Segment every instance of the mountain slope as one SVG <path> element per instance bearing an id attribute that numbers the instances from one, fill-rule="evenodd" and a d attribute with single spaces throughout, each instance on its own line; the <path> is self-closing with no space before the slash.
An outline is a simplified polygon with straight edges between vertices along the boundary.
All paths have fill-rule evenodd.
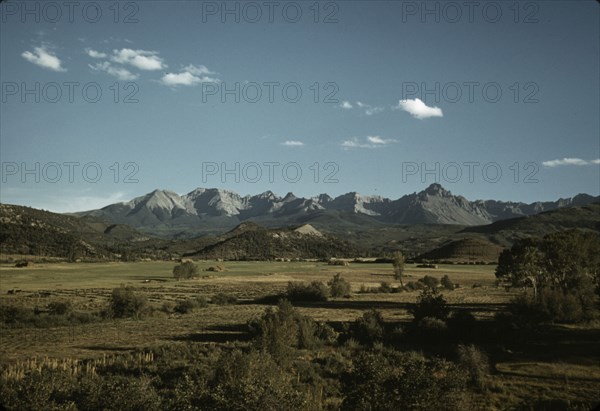
<path id="1" fill-rule="evenodd" d="M 600 200 L 600 198 L 581 194 L 569 199 L 560 199 L 553 202 L 537 202 L 531 204 L 483 200 L 470 201 L 460 195 L 454 195 L 439 184 L 433 184 L 421 192 L 408 194 L 394 201 L 380 196 L 363 196 L 354 192 L 332 198 L 325 193 L 313 198 L 301 198 L 289 193 L 281 198 L 270 191 L 258 195 L 243 197 L 229 190 L 199 188 L 181 196 L 169 190 L 157 190 L 124 203 L 113 204 L 98 210 L 76 213 L 78 216 L 95 216 L 117 224 L 129 224 L 149 234 L 179 237 L 207 234 L 219 234 L 231 229 L 245 221 L 253 221 L 262 225 L 271 227 L 304 223 L 314 221 L 318 229 L 328 225 L 346 226 L 355 229 L 360 226 L 376 226 L 380 224 L 452 224 L 452 225 L 474 226 L 487 224 L 507 218 L 521 217 L 572 205 L 583 205 Z M 324 223 L 320 228 L 317 219 Z"/>

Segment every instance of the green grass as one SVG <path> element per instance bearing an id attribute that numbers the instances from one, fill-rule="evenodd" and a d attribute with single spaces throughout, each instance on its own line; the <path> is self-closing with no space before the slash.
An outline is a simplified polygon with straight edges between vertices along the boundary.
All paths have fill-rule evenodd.
<path id="1" fill-rule="evenodd" d="M 68 263 L 45 263 L 35 264 L 31 267 L 17 268 L 11 265 L 0 265 L 0 294 L 4 294 L 11 289 L 20 289 L 26 291 L 84 288 L 111 288 L 124 284 L 136 285 L 148 280 L 160 280 L 170 282 L 176 282 L 172 275 L 172 269 L 178 262 L 151 261 L 153 262 Z M 391 264 L 372 264 L 366 263 L 352 264 L 348 267 L 332 266 L 319 262 L 231 262 L 197 261 L 201 276 L 208 276 L 214 279 L 222 278 L 253 277 L 253 279 L 269 276 L 275 281 L 298 280 L 327 280 L 334 274 L 339 272 L 348 277 L 351 282 L 378 282 L 391 279 L 392 271 Z M 447 274 L 455 281 L 468 286 L 476 282 L 492 285 L 495 279 L 493 272 L 496 266 L 486 265 L 439 265 L 437 269 L 425 269 L 417 268 L 413 265 L 407 265 L 406 281 L 415 280 L 427 274 L 439 277 Z M 201 271 L 218 264 L 224 266 L 227 271 L 223 272 Z M 182 282 L 182 283 L 197 282 L 206 282 L 206 278 Z M 150 282 L 157 286 L 165 282 Z"/>

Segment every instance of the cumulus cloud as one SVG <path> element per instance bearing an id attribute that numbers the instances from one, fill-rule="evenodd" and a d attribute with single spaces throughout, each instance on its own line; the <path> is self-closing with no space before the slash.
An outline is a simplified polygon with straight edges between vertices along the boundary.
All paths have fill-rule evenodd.
<path id="1" fill-rule="evenodd" d="M 441 109 L 437 107 L 430 107 L 425 104 L 421 99 L 415 98 L 416 99 L 400 100 L 397 106 L 392 107 L 393 109 L 402 110 L 408 112 L 412 116 L 418 119 L 424 119 L 432 117 L 443 117 L 443 113 Z"/>
<path id="2" fill-rule="evenodd" d="M 107 56 L 107 54 L 102 52 L 97 51 L 89 48 L 86 48 L 85 51 L 87 55 L 93 58 L 99 59 L 108 57 Z"/>
<path id="3" fill-rule="evenodd" d="M 288 140 L 280 144 L 290 147 L 297 147 L 304 146 L 304 144 L 302 141 L 294 140 Z"/>
<path id="4" fill-rule="evenodd" d="M 47 50 L 46 46 L 41 46 L 39 47 L 35 47 L 33 52 L 29 51 L 25 51 L 20 55 L 28 61 L 41 67 L 49 69 L 54 71 L 61 72 L 68 71 L 62 67 L 62 63 L 60 59 L 54 54 L 51 51 Z"/>
<path id="5" fill-rule="evenodd" d="M 348 140 L 346 140 L 341 143 L 341 147 L 345 149 L 360 148 L 378 148 L 393 143 L 397 143 L 397 139 L 385 139 L 378 136 L 367 136 L 363 141 L 355 137 Z"/>
<path id="6" fill-rule="evenodd" d="M 131 81 L 137 79 L 139 75 L 131 73 L 131 72 L 125 68 L 121 67 L 116 67 L 111 65 L 108 61 L 104 61 L 106 62 L 97 63 L 93 65 L 88 65 L 92 70 L 97 71 L 102 71 L 116 77 L 120 80 L 125 81 Z"/>
<path id="7" fill-rule="evenodd" d="M 219 82 L 220 80 L 214 77 L 208 76 L 211 75 L 216 74 L 208 69 L 206 66 L 200 65 L 201 66 L 188 65 L 182 69 L 182 71 L 178 73 L 167 73 L 161 78 L 161 82 L 165 85 L 174 87 L 175 86 L 194 86 L 202 83 L 211 82 Z"/>
<path id="8" fill-rule="evenodd" d="M 126 65 L 130 65 L 139 69 L 150 71 L 163 69 L 167 67 L 162 58 L 158 56 L 158 52 L 154 51 L 139 50 L 135 50 L 127 48 L 124 48 L 119 50 L 115 49 L 111 58 L 113 62 Z"/>
<path id="9" fill-rule="evenodd" d="M 349 110 L 353 108 L 353 105 L 348 101 L 342 101 L 339 107 L 343 108 L 344 109 Z"/>
<path id="10" fill-rule="evenodd" d="M 580 166 L 593 165 L 600 164 L 600 159 L 585 160 L 578 158 L 565 158 L 561 159 L 558 159 L 541 162 L 544 167 L 554 167 L 567 165 Z"/>

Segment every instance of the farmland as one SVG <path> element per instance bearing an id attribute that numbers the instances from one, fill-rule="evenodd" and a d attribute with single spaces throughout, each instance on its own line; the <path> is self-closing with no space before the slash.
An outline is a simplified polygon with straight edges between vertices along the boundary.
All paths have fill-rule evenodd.
<path id="1" fill-rule="evenodd" d="M 397 288 L 391 264 L 352 263 L 348 266 L 333 266 L 320 262 L 232 262 L 198 261 L 199 276 L 193 279 L 177 281 L 171 273 L 175 262 L 97 263 L 38 263 L 22 268 L 4 265 L 1 272 L 0 299 L 2 306 L 16 306 L 43 311 L 52 302 L 69 301 L 74 311 L 82 313 L 98 313 L 107 308 L 112 289 L 121 285 L 130 286 L 147 300 L 152 312 L 139 319 L 96 318 L 92 321 L 79 323 L 3 326 L 0 353 L 4 373 L 24 372 L 34 358 L 37 364 L 130 358 L 165 348 L 222 347 L 248 344 L 247 323 L 260 317 L 271 304 L 264 297 L 284 294 L 289 282 L 326 282 L 339 272 L 351 284 L 352 292 L 350 298 L 331 298 L 327 301 L 295 303 L 298 312 L 319 321 L 339 326 L 352 322 L 371 309 L 377 309 L 387 324 L 408 324 L 412 318 L 408 308 L 417 300 L 420 291 L 372 292 L 384 281 Z M 529 344 L 509 342 L 500 346 L 490 345 L 488 349 L 492 360 L 492 392 L 476 400 L 495 404 L 492 408 L 502 408 L 502 402 L 518 402 L 533 395 L 549 399 L 592 400 L 600 386 L 599 325 L 589 324 L 584 326 L 557 326 L 545 332 L 546 341 L 536 340 Z M 420 268 L 408 263 L 404 277 L 405 284 L 427 275 L 439 278 L 446 274 L 459 287 L 443 294 L 450 308 L 470 311 L 481 325 L 491 322 L 495 314 L 504 310 L 516 291 L 497 286 L 493 265 L 440 265 L 435 268 Z M 211 304 L 184 314 L 163 309 L 192 298 L 203 297 L 208 301 L 218 293 L 236 297 L 233 304 Z M 225 269 L 219 273 L 206 270 L 220 264 Z"/>

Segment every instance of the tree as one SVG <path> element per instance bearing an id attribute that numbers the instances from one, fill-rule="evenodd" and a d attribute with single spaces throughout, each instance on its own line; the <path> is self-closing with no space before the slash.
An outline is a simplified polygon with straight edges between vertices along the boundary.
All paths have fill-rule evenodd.
<path id="1" fill-rule="evenodd" d="M 495 274 L 497 278 L 507 280 L 512 286 L 519 287 L 532 286 L 535 298 L 537 297 L 538 289 L 544 282 L 545 273 L 541 264 L 542 256 L 539 250 L 539 241 L 532 239 L 524 239 L 516 242 L 511 249 L 504 250 L 500 255 L 498 264 Z"/>
<path id="2" fill-rule="evenodd" d="M 404 271 L 405 265 L 405 258 L 403 254 L 399 251 L 394 252 L 393 260 L 394 278 L 400 281 L 401 286 L 403 286 L 403 282 L 402 279 Z"/>
<path id="3" fill-rule="evenodd" d="M 173 268 L 173 274 L 175 278 L 180 279 L 187 279 L 192 278 L 198 275 L 198 267 L 194 263 L 190 261 L 186 261 L 178 265 Z"/>
<path id="4" fill-rule="evenodd" d="M 514 286 L 532 287 L 534 296 L 516 299 L 512 307 L 516 313 L 536 322 L 543 321 L 575 322 L 591 318 L 594 313 L 594 292 L 599 292 L 600 259 L 598 251 L 600 247 L 600 237 L 597 233 L 584 232 L 576 230 L 568 230 L 548 235 L 540 240 L 527 239 L 516 242 L 510 249 L 502 252 L 496 272 L 497 277 L 508 281 Z"/>

